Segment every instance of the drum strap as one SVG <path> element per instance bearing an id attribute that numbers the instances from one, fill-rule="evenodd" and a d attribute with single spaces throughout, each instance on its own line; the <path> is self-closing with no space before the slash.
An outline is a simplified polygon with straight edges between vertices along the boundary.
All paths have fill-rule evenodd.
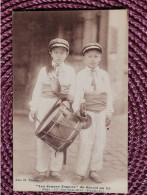
<path id="1" fill-rule="evenodd" d="M 35 133 L 36 134 L 38 134 L 42 126 L 47 119 L 53 112 L 56 108 L 60 106 L 61 105 L 57 103 L 60 101 L 61 97 L 61 96 L 58 92 L 57 90 L 56 92 L 56 88 L 55 90 L 52 84 L 51 80 L 49 77 L 49 81 L 51 85 L 50 84 L 53 93 L 59 98 L 57 100 L 49 111 L 45 116 L 41 122 L 40 123 Z M 46 72 L 50 75 L 53 71 L 53 67 L 49 66 L 46 67 Z M 38 122 L 39 122 L 39 121 L 37 118 Z"/>
<path id="2" fill-rule="evenodd" d="M 52 92 L 57 96 L 59 96 L 59 94 L 61 90 L 60 84 L 58 78 L 58 77 L 55 72 L 53 67 L 51 66 L 47 66 L 46 68 L 46 72 L 48 75 L 48 80 L 50 84 Z"/>
<path id="3" fill-rule="evenodd" d="M 62 96 L 64 95 L 60 94 L 62 95 L 59 94 L 59 90 L 57 90 L 57 88 L 59 89 L 59 87 L 56 87 L 54 86 L 52 81 L 50 77 L 49 77 L 49 80 L 52 91 L 58 98 L 57 100 L 49 111 L 45 116 L 41 122 L 40 123 L 37 129 L 36 130 L 35 134 L 38 135 L 38 132 L 39 134 L 41 128 L 44 123 L 48 118 L 54 111 L 55 110 L 60 106 L 61 102 L 59 104 L 60 99 L 61 101 L 63 97 Z M 63 152 L 64 156 L 63 162 L 65 166 L 66 163 L 66 155 L 67 151 L 66 148 Z M 51 67 L 49 70 L 47 68 L 46 70 L 49 75 L 50 76 L 50 75 L 52 72 L 53 71 Z M 72 113 L 72 110 L 68 108 L 66 109 L 69 109 Z M 55 157 L 56 155 L 57 150 L 55 153 Z M 78 118 L 77 116 L 74 117 Z M 57 77 L 56 79 L 58 80 Z"/>

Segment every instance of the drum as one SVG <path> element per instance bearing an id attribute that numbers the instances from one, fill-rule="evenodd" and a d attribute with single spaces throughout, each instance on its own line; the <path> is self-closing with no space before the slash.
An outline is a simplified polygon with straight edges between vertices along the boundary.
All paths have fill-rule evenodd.
<path id="1" fill-rule="evenodd" d="M 71 144 L 75 139 L 79 133 L 82 128 L 83 124 L 83 122 L 75 115 L 74 114 L 70 108 L 70 104 L 66 101 L 65 101 L 60 104 L 55 105 L 54 109 L 48 114 L 40 124 L 37 129 L 36 133 L 36 136 L 49 145 L 54 149 L 57 151 L 61 152 L 66 150 L 67 147 L 71 145 Z"/>

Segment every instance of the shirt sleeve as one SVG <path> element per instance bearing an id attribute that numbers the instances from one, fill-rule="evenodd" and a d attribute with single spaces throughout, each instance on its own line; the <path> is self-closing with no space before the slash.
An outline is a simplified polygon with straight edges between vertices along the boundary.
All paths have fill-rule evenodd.
<path id="1" fill-rule="evenodd" d="M 37 111 L 39 102 L 40 101 L 41 93 L 41 86 L 43 75 L 43 68 L 42 68 L 39 73 L 35 87 L 33 91 L 32 98 L 32 99 L 29 103 L 31 112 L 32 111 Z"/>
<path id="2" fill-rule="evenodd" d="M 61 91 L 59 91 L 63 94 L 67 95 L 74 96 L 75 90 L 75 82 L 76 76 L 75 72 L 73 68 L 67 65 L 60 68 L 59 76 L 58 77 L 61 89 Z"/>
<path id="3" fill-rule="evenodd" d="M 74 97 L 74 101 L 72 107 L 74 111 L 75 112 L 79 110 L 80 108 L 81 102 L 84 97 L 84 88 L 83 81 L 81 73 L 78 73 L 77 75 L 76 82 L 75 93 Z"/>
<path id="4" fill-rule="evenodd" d="M 109 75 L 107 74 L 106 78 L 107 82 L 108 95 L 107 104 L 107 115 L 110 115 L 114 112 L 112 100 L 112 95 L 110 83 Z"/>
<path id="5" fill-rule="evenodd" d="M 71 69 L 71 75 L 70 73 L 71 81 L 70 79 L 71 84 L 70 82 L 69 95 L 73 97 L 74 97 L 75 93 L 76 81 L 76 74 L 74 69 Z"/>

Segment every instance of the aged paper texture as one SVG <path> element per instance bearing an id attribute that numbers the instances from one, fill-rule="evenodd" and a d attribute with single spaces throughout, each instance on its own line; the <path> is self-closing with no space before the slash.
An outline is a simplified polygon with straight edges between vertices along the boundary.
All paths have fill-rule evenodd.
<path id="1" fill-rule="evenodd" d="M 19 11 L 13 12 L 13 74 L 14 81 L 13 132 L 13 181 L 14 191 L 21 191 L 76 192 L 113 193 L 127 193 L 128 189 L 128 172 L 127 168 L 128 160 L 128 74 L 128 21 L 127 10 L 79 10 L 77 11 Z M 44 181 L 39 182 L 35 179 L 36 171 L 36 164 L 38 161 L 37 137 L 35 135 L 36 128 L 34 122 L 29 121 L 30 103 L 40 69 L 51 64 L 51 57 L 48 50 L 48 45 L 51 40 L 56 38 L 61 38 L 69 41 L 69 54 L 64 62 L 75 70 L 76 74 L 85 67 L 82 55 L 82 50 L 83 46 L 89 43 L 100 43 L 103 51 L 99 67 L 107 72 L 109 75 L 111 86 L 114 111 L 112 117 L 110 126 L 106 128 L 106 143 L 103 155 L 103 164 L 101 168 L 97 173 L 102 177 L 102 183 L 96 183 L 90 179 L 89 175 L 90 167 L 90 161 L 85 175 L 81 183 L 75 185 L 73 182 L 76 172 L 80 139 L 79 134 L 74 141 L 67 149 L 66 158 L 66 162 L 60 171 L 63 181 L 59 182 L 50 177 L 50 162 L 48 162 L 48 170 L 46 170 L 46 176 Z M 50 146 L 49 152 L 46 156 L 51 154 L 52 150 Z M 81 164 L 82 168 L 86 164 Z M 49 160 L 53 157 L 50 155 Z"/>

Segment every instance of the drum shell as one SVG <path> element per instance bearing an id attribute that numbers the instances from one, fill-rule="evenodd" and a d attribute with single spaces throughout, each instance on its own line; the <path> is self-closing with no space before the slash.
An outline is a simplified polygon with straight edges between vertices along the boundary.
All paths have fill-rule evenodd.
<path id="1" fill-rule="evenodd" d="M 69 104 L 67 102 L 66 104 L 62 103 L 59 107 L 57 107 L 54 111 L 47 119 L 40 129 L 39 132 L 36 133 L 36 136 L 49 145 L 54 149 L 57 151 L 61 152 L 65 150 L 67 147 L 71 145 L 71 144 L 75 139 L 79 133 L 82 127 L 82 123 L 75 117 L 73 113 L 69 108 Z"/>

